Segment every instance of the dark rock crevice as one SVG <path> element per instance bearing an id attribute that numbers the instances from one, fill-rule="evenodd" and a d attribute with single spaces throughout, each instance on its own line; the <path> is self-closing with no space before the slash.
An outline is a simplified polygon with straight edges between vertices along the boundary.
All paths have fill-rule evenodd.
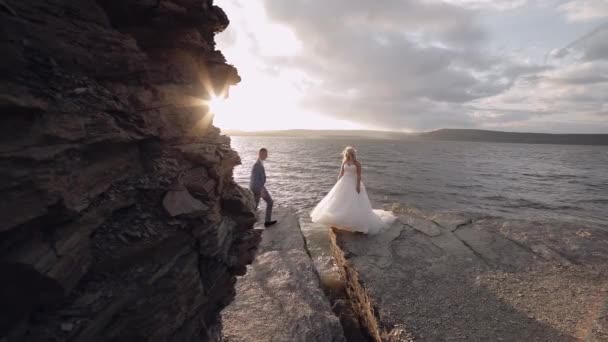
<path id="1" fill-rule="evenodd" d="M 367 340 L 377 342 L 384 341 L 385 329 L 382 325 L 376 310 L 363 285 L 359 279 L 357 270 L 348 266 L 347 260 L 349 257 L 340 246 L 336 236 L 340 232 L 333 228 L 331 234 L 333 253 L 337 265 L 340 269 L 340 272 L 344 279 L 346 290 L 346 297 L 350 305 L 353 309 L 359 321 L 359 325 L 363 335 Z"/>
<path id="2" fill-rule="evenodd" d="M 371 340 L 369 334 L 365 329 L 360 326 L 358 318 L 352 303 L 348 298 L 345 287 L 346 283 L 341 283 L 338 287 L 324 283 L 319 272 L 316 267 L 313 267 L 314 274 L 317 278 L 319 287 L 323 292 L 330 304 L 333 312 L 338 319 L 342 328 L 346 342 L 366 342 Z M 304 249 L 312 263 L 313 257 L 308 245 L 308 241 L 301 229 L 299 229 L 303 242 Z"/>

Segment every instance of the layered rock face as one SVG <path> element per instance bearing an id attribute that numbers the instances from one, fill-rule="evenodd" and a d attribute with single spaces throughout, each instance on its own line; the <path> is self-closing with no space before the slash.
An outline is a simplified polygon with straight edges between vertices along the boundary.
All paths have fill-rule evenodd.
<path id="1" fill-rule="evenodd" d="M 255 220 L 251 195 L 234 183 L 231 169 L 241 161 L 228 140 L 212 124 L 212 117 L 203 100 L 226 93 L 228 86 L 240 81 L 237 73 L 214 48 L 214 35 L 229 25 L 225 14 L 209 0 L 79 0 L 5 0 L 0 2 L 2 58 L 0 92 L 0 188 L 3 196 L 0 206 L 0 297 L 0 338 L 9 341 L 218 341 L 220 333 L 219 311 L 234 298 L 235 275 L 244 273 L 260 237 L 251 229 Z"/>

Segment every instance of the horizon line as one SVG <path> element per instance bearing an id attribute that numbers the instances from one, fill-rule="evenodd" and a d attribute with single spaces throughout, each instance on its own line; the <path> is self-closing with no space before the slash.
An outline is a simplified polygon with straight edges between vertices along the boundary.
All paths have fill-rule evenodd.
<path id="1" fill-rule="evenodd" d="M 325 132 L 330 132 L 335 131 L 340 132 L 367 132 L 382 133 L 405 134 L 409 134 L 430 133 L 444 130 L 463 131 L 477 131 L 501 133 L 539 134 L 560 135 L 608 135 L 608 132 L 600 133 L 589 133 L 571 132 L 567 133 L 559 132 L 545 132 L 523 131 L 506 131 L 489 129 L 473 128 L 442 128 L 425 131 L 393 131 L 389 130 L 367 129 L 316 129 L 298 128 L 276 129 L 254 130 L 232 129 L 226 129 L 220 128 L 222 132 L 226 133 L 230 132 L 245 133 L 262 133 L 298 131 Z"/>

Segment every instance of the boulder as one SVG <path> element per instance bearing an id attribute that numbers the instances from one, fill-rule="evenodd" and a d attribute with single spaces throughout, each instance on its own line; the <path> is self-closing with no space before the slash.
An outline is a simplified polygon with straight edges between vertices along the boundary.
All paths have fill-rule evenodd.
<path id="1" fill-rule="evenodd" d="M 200 201 L 191 196 L 187 189 L 181 190 L 169 190 L 165 195 L 163 201 L 163 205 L 168 214 L 172 217 L 178 216 L 179 215 L 200 213 L 206 211 L 208 208 Z"/>
<path id="2" fill-rule="evenodd" d="M 255 202 L 253 194 L 250 190 L 237 186 L 235 182 L 230 182 L 224 189 L 222 193 L 222 210 L 229 214 L 249 220 L 255 221 Z"/>

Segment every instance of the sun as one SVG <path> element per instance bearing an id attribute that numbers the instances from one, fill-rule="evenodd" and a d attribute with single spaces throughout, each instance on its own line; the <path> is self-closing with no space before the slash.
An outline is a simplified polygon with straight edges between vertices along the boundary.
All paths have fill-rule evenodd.
<path id="1" fill-rule="evenodd" d="M 225 109 L 226 103 L 226 99 L 220 96 L 212 96 L 209 100 L 208 102 L 209 110 L 213 115 L 217 115 L 223 113 L 221 112 Z"/>
<path id="2" fill-rule="evenodd" d="M 239 118 L 237 113 L 241 112 L 234 106 L 238 106 L 238 103 L 235 103 L 234 99 L 229 99 L 222 96 L 212 96 L 207 102 L 208 109 L 211 114 L 213 118 L 213 124 L 217 127 L 227 129 L 233 128 L 239 124 Z"/>

